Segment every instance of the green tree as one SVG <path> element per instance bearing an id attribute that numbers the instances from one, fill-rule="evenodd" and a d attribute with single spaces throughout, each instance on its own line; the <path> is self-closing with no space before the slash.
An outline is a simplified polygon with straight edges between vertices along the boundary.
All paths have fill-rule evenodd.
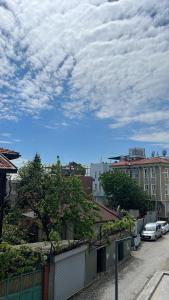
<path id="1" fill-rule="evenodd" d="M 40 251 L 35 251 L 30 248 L 25 246 L 21 246 L 17 248 L 16 248 L 5 243 L 0 244 L 0 280 L 3 280 L 9 277 L 14 276 L 18 274 L 26 273 L 34 271 L 40 268 L 44 265 L 47 257 Z"/>
<path id="2" fill-rule="evenodd" d="M 62 171 L 65 176 L 70 176 L 79 175 L 84 176 L 86 172 L 85 168 L 79 163 L 73 162 L 69 162 L 69 164 L 65 166 L 62 166 Z"/>
<path id="3" fill-rule="evenodd" d="M 74 176 L 64 176 L 62 172 L 62 167 L 59 161 L 47 171 L 43 169 L 39 156 L 35 155 L 34 161 L 30 162 L 19 171 L 20 179 L 20 183 L 18 187 L 19 202 L 23 208 L 26 206 L 33 210 L 42 226 L 43 230 L 46 234 L 47 240 L 55 239 L 59 241 L 61 233 L 66 226 L 74 229 L 75 239 L 91 239 L 94 233 L 93 228 L 96 212 L 96 207 L 93 202 L 87 199 L 87 196 L 84 192 L 78 177 Z"/>
<path id="4" fill-rule="evenodd" d="M 110 171 L 101 175 L 100 178 L 104 191 L 108 199 L 109 205 L 111 208 L 115 209 L 119 206 L 121 207 L 120 208 L 128 210 L 129 209 L 139 209 L 141 213 L 145 213 L 148 209 L 151 203 L 147 195 L 137 183 L 128 175 L 122 172 L 118 171 L 113 171 L 115 172 Z"/>

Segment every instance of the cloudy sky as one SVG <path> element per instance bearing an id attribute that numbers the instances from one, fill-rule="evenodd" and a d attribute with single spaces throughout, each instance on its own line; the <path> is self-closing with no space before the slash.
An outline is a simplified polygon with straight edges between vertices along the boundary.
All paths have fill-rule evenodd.
<path id="1" fill-rule="evenodd" d="M 22 154 L 23 159 L 30 159 L 37 150 L 45 162 L 53 162 L 58 154 L 63 162 L 74 160 L 84 163 L 94 162 L 121 153 L 125 154 L 129 147 L 137 146 L 141 147 L 145 146 L 148 154 L 153 150 L 160 151 L 160 149 L 169 147 L 169 0 L 121 0 L 117 1 L 111 0 L 0 0 L 0 146 L 17 150 Z"/>

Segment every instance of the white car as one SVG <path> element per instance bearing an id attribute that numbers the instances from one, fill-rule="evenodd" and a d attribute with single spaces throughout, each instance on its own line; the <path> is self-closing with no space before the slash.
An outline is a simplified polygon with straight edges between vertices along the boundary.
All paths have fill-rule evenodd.
<path id="1" fill-rule="evenodd" d="M 162 234 L 167 234 L 165 233 L 169 232 L 169 224 L 165 221 L 158 221 L 155 223 L 161 225 L 162 230 Z"/>
<path id="2" fill-rule="evenodd" d="M 144 228 L 142 232 L 141 233 L 141 239 L 148 240 L 156 240 L 158 238 L 162 236 L 162 229 L 160 224 L 152 223 L 147 223 Z"/>

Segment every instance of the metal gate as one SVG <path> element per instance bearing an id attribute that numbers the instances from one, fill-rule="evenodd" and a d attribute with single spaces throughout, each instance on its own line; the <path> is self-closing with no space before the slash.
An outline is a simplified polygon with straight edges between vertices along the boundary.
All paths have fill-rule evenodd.
<path id="1" fill-rule="evenodd" d="M 0 300 L 42 300 L 42 272 L 43 271 L 39 270 L 37 271 L 25 274 L 17 275 L 19 276 L 12 277 L 0 282 Z"/>

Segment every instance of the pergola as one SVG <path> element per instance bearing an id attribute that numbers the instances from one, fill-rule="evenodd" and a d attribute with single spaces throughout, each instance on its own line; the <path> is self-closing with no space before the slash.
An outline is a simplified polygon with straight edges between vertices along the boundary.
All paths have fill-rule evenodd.
<path id="1" fill-rule="evenodd" d="M 4 202 L 6 194 L 6 182 L 7 174 L 13 173 L 17 173 L 17 167 L 10 161 L 13 159 L 15 159 L 19 158 L 20 154 L 17 152 L 7 149 L 0 148 L 0 244 L 2 241 L 2 230 L 4 206 Z"/>

